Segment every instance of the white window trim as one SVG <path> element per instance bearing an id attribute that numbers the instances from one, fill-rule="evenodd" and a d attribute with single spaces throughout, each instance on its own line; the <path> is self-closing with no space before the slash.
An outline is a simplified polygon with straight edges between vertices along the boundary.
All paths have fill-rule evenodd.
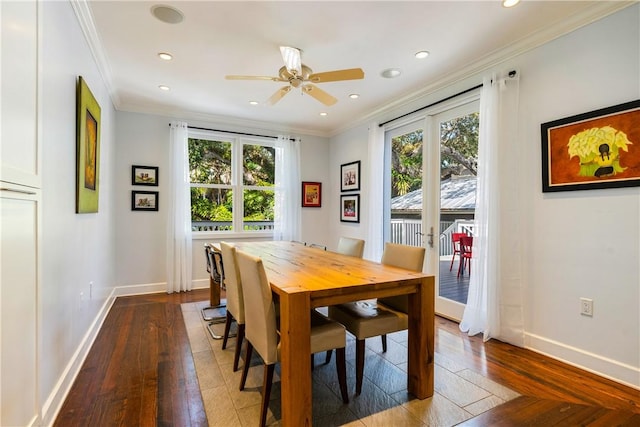
<path id="1" fill-rule="evenodd" d="M 211 131 L 195 130 L 189 129 L 188 134 L 188 139 L 201 139 L 222 141 L 231 143 L 232 157 L 232 171 L 231 184 L 206 184 L 190 183 L 190 187 L 231 189 L 236 194 L 243 194 L 243 190 L 264 190 L 266 187 L 242 185 L 243 157 L 243 145 L 259 145 L 275 148 L 275 142 L 271 138 L 249 137 L 234 134 L 220 133 Z M 232 225 L 233 231 L 192 231 L 192 240 L 208 240 L 213 239 L 217 240 L 230 239 L 245 239 L 249 238 L 272 239 L 274 234 L 274 230 L 256 231 L 244 231 L 242 225 L 242 220 L 243 214 L 237 215 L 236 212 L 243 212 L 243 197 L 234 197 L 233 202 Z"/>

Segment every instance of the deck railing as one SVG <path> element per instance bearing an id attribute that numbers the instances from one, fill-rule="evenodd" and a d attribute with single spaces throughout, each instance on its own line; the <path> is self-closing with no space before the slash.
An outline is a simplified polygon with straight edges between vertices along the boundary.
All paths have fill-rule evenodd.
<path id="1" fill-rule="evenodd" d="M 418 219 L 413 219 L 391 218 L 390 242 L 395 243 L 404 244 L 414 246 L 423 246 L 422 222 Z M 458 220 L 452 221 L 441 221 L 439 229 L 440 249 L 440 256 L 453 255 L 453 247 L 451 239 L 451 233 L 456 232 L 463 232 L 469 235 L 473 235 L 473 228 L 474 224 L 472 220 Z"/>

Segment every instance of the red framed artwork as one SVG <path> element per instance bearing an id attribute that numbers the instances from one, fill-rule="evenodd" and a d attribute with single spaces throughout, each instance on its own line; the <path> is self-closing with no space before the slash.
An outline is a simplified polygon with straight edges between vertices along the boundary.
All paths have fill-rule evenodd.
<path id="1" fill-rule="evenodd" d="M 610 107 L 541 124 L 542 144 L 542 184 L 543 192 L 549 192 L 594 189 L 640 186 L 640 99 Z"/>
<path id="2" fill-rule="evenodd" d="M 322 184 L 319 182 L 302 182 L 302 207 L 321 207 L 321 192 Z"/>

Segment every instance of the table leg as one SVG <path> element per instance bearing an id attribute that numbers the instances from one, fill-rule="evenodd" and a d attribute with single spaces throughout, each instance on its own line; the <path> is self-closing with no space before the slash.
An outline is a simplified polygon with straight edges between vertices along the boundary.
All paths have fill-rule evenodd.
<path id="1" fill-rule="evenodd" d="M 433 396 L 434 390 L 434 356 L 435 334 L 435 287 L 434 276 L 423 278 L 417 292 L 409 295 L 409 317 L 408 340 L 408 391 L 420 399 L 424 399 Z"/>
<path id="2" fill-rule="evenodd" d="M 312 426 L 312 394 L 310 359 L 310 296 L 308 292 L 300 291 L 280 294 L 281 370 L 281 416 L 282 426 Z"/>

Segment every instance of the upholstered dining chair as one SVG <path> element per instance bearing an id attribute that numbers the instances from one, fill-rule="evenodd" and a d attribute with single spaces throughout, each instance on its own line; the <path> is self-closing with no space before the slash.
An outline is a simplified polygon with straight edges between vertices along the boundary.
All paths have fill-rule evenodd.
<path id="1" fill-rule="evenodd" d="M 346 237 L 340 237 L 340 238 L 336 252 L 342 254 L 355 257 L 362 258 L 364 249 L 365 241 L 361 239 L 358 239 Z"/>
<path id="2" fill-rule="evenodd" d="M 403 330 L 408 328 L 408 297 L 405 295 L 380 298 L 376 301 L 371 300 L 352 302 L 328 307 L 328 317 L 342 324 L 356 337 L 356 395 L 361 393 L 364 369 L 365 347 L 366 338 L 381 336 L 383 351 L 386 351 L 386 334 Z M 390 243 L 386 243 L 380 263 L 414 271 L 422 271 L 425 253 L 425 248 Z"/>
<path id="3" fill-rule="evenodd" d="M 236 257 L 242 283 L 245 312 L 245 335 L 247 343 L 245 360 L 240 385 L 240 391 L 244 388 L 254 347 L 265 363 L 264 370 L 260 426 L 265 425 L 275 364 L 279 361 L 279 342 L 276 321 L 276 311 L 269 282 L 261 259 L 237 249 Z M 346 381 L 346 369 L 345 356 L 346 336 L 345 327 L 312 310 L 311 315 L 311 354 L 336 349 L 337 356 L 336 361 L 338 378 L 343 402 L 348 404 L 348 395 Z"/>
<path id="4" fill-rule="evenodd" d="M 210 305 L 201 310 L 203 320 L 209 322 L 207 328 L 214 339 L 222 339 L 222 336 L 217 335 L 212 329 L 212 325 L 224 322 L 226 318 L 224 311 L 226 308 L 226 300 L 220 298 L 220 289 L 224 287 L 224 273 L 222 259 L 222 254 L 211 244 L 205 242 L 204 246 L 206 261 L 206 269 L 209 274 L 210 286 Z M 218 315 L 211 315 L 207 312 L 214 309 Z"/>
<path id="5" fill-rule="evenodd" d="M 226 349 L 227 342 L 229 337 L 230 327 L 234 320 L 237 322 L 236 346 L 234 355 L 233 372 L 237 371 L 243 341 L 245 333 L 245 316 L 243 294 L 243 289 L 236 257 L 236 248 L 225 242 L 220 242 L 222 256 L 225 261 L 225 273 L 224 280 L 226 288 L 227 304 L 227 308 L 226 321 L 222 345 L 222 349 Z"/>

